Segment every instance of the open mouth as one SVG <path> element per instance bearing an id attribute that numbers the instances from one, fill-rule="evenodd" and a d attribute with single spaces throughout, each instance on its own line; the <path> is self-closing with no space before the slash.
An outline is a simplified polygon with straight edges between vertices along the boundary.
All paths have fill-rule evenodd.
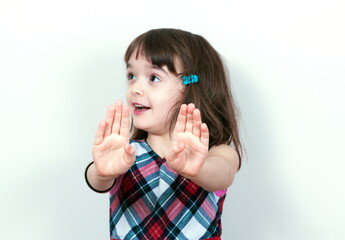
<path id="1" fill-rule="evenodd" d="M 135 113 L 147 111 L 146 110 L 152 109 L 150 107 L 140 104 L 135 103 L 133 104 L 134 108 L 134 111 Z"/>

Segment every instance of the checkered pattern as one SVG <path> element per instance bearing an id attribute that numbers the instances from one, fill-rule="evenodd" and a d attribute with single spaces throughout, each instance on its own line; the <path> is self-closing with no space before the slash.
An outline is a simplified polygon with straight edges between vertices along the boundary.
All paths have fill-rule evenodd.
<path id="1" fill-rule="evenodd" d="M 156 240 L 161 239 L 188 240 L 207 239 L 221 236 L 221 216 L 225 195 L 219 196 L 219 194 L 205 191 L 201 187 L 189 180 L 177 174 L 168 167 L 164 159 L 162 159 L 153 151 L 145 141 L 132 141 L 131 144 L 136 148 L 136 162 L 127 173 L 117 179 L 115 186 L 110 192 L 110 231 L 112 239 L 137 240 Z"/>

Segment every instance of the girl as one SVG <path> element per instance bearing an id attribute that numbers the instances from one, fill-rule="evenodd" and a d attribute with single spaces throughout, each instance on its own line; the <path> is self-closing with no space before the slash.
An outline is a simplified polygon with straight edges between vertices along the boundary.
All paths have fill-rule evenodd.
<path id="1" fill-rule="evenodd" d="M 85 175 L 88 185 L 97 192 L 110 192 L 110 229 L 111 239 L 221 239 L 221 217 L 226 191 L 233 181 L 235 174 L 241 166 L 241 146 L 237 125 L 235 108 L 224 68 L 219 55 L 203 37 L 185 31 L 173 29 L 157 29 L 146 32 L 135 39 L 129 46 L 125 55 L 128 75 L 127 106 L 120 101 L 109 107 L 105 120 L 101 121 L 98 127 L 93 148 L 93 162 L 86 168 Z"/>

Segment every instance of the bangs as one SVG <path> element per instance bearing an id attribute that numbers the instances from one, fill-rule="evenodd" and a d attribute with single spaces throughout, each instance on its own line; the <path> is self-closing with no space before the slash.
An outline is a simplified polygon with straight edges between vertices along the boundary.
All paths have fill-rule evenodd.
<path id="1" fill-rule="evenodd" d="M 125 62 L 128 63 L 130 57 L 134 54 L 136 59 L 141 55 L 146 57 L 147 60 L 153 65 L 160 67 L 167 66 L 168 70 L 176 75 L 177 73 L 174 61 L 175 57 L 179 55 L 178 54 L 174 46 L 172 36 L 169 36 L 162 31 L 150 31 L 141 35 L 135 39 L 133 41 L 129 46 L 125 54 Z"/>

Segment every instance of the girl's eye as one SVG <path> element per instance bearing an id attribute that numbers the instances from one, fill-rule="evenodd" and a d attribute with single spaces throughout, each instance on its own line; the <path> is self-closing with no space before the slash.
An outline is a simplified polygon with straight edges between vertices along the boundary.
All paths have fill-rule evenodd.
<path id="1" fill-rule="evenodd" d="M 153 75 L 153 77 L 152 75 L 150 80 L 155 83 L 162 81 L 158 78 L 158 77 Z"/>
<path id="2" fill-rule="evenodd" d="M 136 78 L 133 74 L 129 73 L 128 74 L 127 76 L 128 80 L 132 80 Z"/>

